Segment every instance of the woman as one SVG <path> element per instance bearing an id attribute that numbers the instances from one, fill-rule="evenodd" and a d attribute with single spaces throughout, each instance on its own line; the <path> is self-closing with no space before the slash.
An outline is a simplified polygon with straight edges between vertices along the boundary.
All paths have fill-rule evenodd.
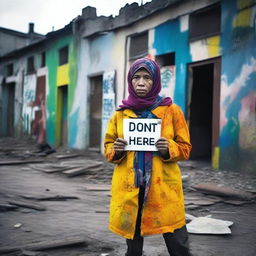
<path id="1" fill-rule="evenodd" d="M 156 62 L 145 57 L 134 62 L 130 68 L 128 75 L 128 89 L 129 95 L 127 99 L 122 101 L 120 108 L 115 112 L 110 121 L 107 129 L 104 142 L 105 150 L 105 156 L 107 160 L 116 164 L 112 180 L 112 195 L 110 207 L 110 220 L 109 227 L 111 231 L 126 238 L 128 248 L 125 256 L 141 256 L 143 249 L 143 236 L 157 234 L 163 234 L 167 248 L 170 255 L 181 256 L 185 256 L 190 255 L 188 247 L 188 239 L 185 220 L 184 202 L 181 175 L 177 161 L 185 160 L 189 158 L 191 147 L 188 130 L 184 116 L 181 110 L 177 105 L 173 104 L 171 98 L 163 98 L 158 95 L 161 89 L 160 70 Z M 161 137 L 156 143 L 156 147 L 158 151 L 153 152 L 135 151 L 125 151 L 127 141 L 123 139 L 123 118 L 156 118 L 162 120 L 161 133 Z"/>

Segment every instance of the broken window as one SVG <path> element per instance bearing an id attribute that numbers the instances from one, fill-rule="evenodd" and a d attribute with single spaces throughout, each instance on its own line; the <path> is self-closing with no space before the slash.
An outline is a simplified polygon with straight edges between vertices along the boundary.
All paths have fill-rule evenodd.
<path id="1" fill-rule="evenodd" d="M 221 11 L 220 4 L 216 4 L 200 10 L 193 13 L 190 16 L 189 22 L 190 40 L 198 40 L 198 39 L 216 35 L 220 33 L 221 21 Z"/>
<path id="2" fill-rule="evenodd" d="M 42 52 L 41 55 L 41 67 L 45 67 L 46 61 L 46 57 L 45 52 Z"/>
<path id="3" fill-rule="evenodd" d="M 164 54 L 156 56 L 156 61 L 160 67 L 169 66 L 174 66 L 175 64 L 175 54 L 174 52 L 172 53 Z"/>
<path id="4" fill-rule="evenodd" d="M 66 46 L 62 48 L 59 50 L 59 65 L 62 65 L 68 63 L 68 46 Z"/>
<path id="5" fill-rule="evenodd" d="M 9 64 L 6 66 L 6 75 L 8 76 L 12 76 L 13 74 L 13 63 Z"/>
<path id="6" fill-rule="evenodd" d="M 34 57 L 32 56 L 28 58 L 27 61 L 27 73 L 29 74 L 34 72 L 35 71 L 34 62 Z"/>
<path id="7" fill-rule="evenodd" d="M 142 57 L 145 57 L 148 53 L 148 31 L 138 34 L 132 35 L 130 39 L 130 44 L 129 59 L 132 60 Z"/>

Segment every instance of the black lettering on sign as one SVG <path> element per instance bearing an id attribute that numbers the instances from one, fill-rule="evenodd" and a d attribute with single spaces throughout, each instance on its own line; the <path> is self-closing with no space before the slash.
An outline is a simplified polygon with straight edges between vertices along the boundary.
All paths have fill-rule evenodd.
<path id="1" fill-rule="evenodd" d="M 133 145 L 132 144 L 136 145 L 136 143 L 134 142 L 136 142 L 134 137 L 129 137 L 129 145 Z"/>
<path id="2" fill-rule="evenodd" d="M 157 131 L 156 130 L 157 123 L 153 123 L 151 124 L 153 127 L 153 132 Z"/>
<path id="3" fill-rule="evenodd" d="M 135 131 L 136 125 L 135 127 L 135 123 L 131 122 L 129 124 L 129 131 Z"/>
<path id="4" fill-rule="evenodd" d="M 129 145 L 148 145 L 153 146 L 155 145 L 155 141 L 154 138 L 142 137 L 129 137 Z"/>
<path id="5" fill-rule="evenodd" d="M 142 138 L 141 137 L 137 137 L 137 145 L 143 145 L 142 140 Z"/>
<path id="6" fill-rule="evenodd" d="M 143 130 L 143 123 L 138 123 L 137 126 L 137 130 L 140 132 L 144 131 Z"/>
<path id="7" fill-rule="evenodd" d="M 145 137 L 143 139 L 143 145 L 149 145 L 149 138 Z"/>
<path id="8" fill-rule="evenodd" d="M 151 132 L 151 124 L 149 124 L 145 123 L 144 131 L 147 132 L 145 131 Z"/>
<path id="9" fill-rule="evenodd" d="M 131 122 L 129 124 L 129 131 L 133 131 L 137 130 L 139 132 L 156 132 L 156 129 L 157 123 L 142 123 L 140 122 L 136 124 L 137 123 Z"/>
<path id="10" fill-rule="evenodd" d="M 150 138 L 149 140 L 149 142 L 150 140 L 149 145 L 154 146 L 155 145 L 155 141 L 154 138 Z"/>

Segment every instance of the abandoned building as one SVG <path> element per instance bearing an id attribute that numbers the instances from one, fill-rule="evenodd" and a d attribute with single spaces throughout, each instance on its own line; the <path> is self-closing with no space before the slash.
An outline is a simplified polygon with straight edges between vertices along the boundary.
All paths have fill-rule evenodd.
<path id="1" fill-rule="evenodd" d="M 205 0 L 201 1 L 183 0 L 151 0 L 153 1 L 140 6 L 136 3 L 124 6 L 116 17 L 97 16 L 95 7 L 84 7 L 81 15 L 75 18 L 62 29 L 49 33 L 40 39 L 7 52 L 1 52 L 0 61 L 0 136 L 17 136 L 32 135 L 40 144 L 43 140 L 55 147 L 63 145 L 68 148 L 81 149 L 96 148 L 102 151 L 103 137 L 107 123 L 113 112 L 127 95 L 127 84 L 126 77 L 130 65 L 135 59 L 146 56 L 155 59 L 161 67 L 162 87 L 162 95 L 173 97 L 174 102 L 180 106 L 184 112 L 189 126 L 193 146 L 191 159 L 208 159 L 215 169 L 237 170 L 244 172 L 255 172 L 256 157 L 256 0 Z"/>

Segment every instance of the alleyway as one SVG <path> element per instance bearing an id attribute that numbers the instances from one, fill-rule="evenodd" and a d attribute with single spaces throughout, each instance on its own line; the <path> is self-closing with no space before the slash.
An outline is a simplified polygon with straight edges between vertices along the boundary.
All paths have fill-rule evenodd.
<path id="1" fill-rule="evenodd" d="M 0 255 L 99 256 L 123 256 L 125 252 L 125 240 L 108 231 L 108 206 L 110 198 L 110 187 L 113 165 L 106 162 L 101 154 L 91 151 L 74 151 L 68 152 L 60 149 L 48 155 L 41 153 L 35 153 L 37 149 L 33 141 L 28 139 L 22 141 L 11 138 L 1 138 L 0 143 Z M 190 234 L 191 249 L 194 256 L 256 256 L 256 238 L 255 234 L 256 218 L 255 212 L 256 176 L 250 176 L 242 173 L 235 173 L 224 171 L 215 171 L 211 169 L 208 163 L 191 161 L 187 161 L 180 164 L 182 170 L 186 209 L 188 214 L 198 217 L 203 216 L 233 222 L 233 226 L 230 226 L 231 234 Z M 168 256 L 162 236 L 152 236 L 145 239 L 145 256 Z M 216 190 L 217 185 L 224 189 Z"/>

